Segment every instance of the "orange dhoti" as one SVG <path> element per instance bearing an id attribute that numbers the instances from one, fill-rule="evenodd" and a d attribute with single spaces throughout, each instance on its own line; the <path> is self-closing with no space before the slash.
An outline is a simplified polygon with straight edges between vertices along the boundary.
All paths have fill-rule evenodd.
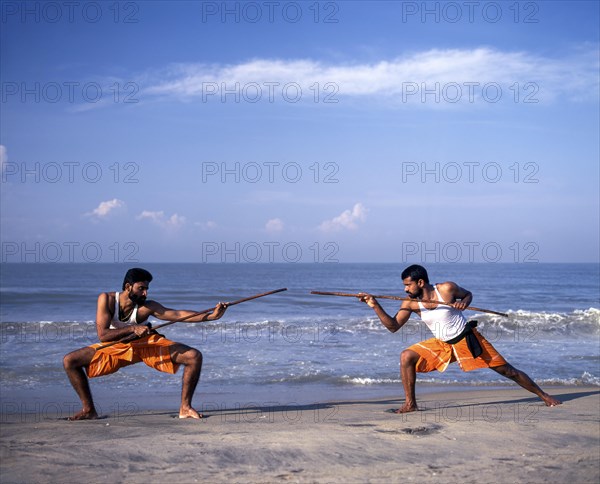
<path id="1" fill-rule="evenodd" d="M 457 361 L 461 369 L 466 372 L 481 368 L 490 368 L 504 365 L 508 363 L 504 359 L 495 349 L 476 329 L 471 329 L 479 342 L 483 353 L 475 359 L 467 345 L 467 339 L 465 338 L 454 344 L 450 344 L 436 338 L 432 338 L 410 346 L 408 349 L 417 353 L 420 357 L 416 365 L 416 372 L 429 372 L 435 370 L 444 372 L 450 363 Z"/>
<path id="2" fill-rule="evenodd" d="M 128 343 L 118 343 L 102 349 L 98 349 L 104 344 L 100 343 L 89 346 L 97 350 L 86 370 L 88 377 L 92 378 L 113 373 L 126 366 L 141 362 L 159 371 L 175 374 L 180 366 L 173 362 L 171 357 L 170 348 L 174 343 L 163 336 L 158 334 L 152 334 Z"/>

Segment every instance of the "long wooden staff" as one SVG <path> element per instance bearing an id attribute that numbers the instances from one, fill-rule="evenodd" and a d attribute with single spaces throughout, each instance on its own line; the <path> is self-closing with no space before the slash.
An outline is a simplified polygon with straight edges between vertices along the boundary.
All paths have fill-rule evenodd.
<path id="1" fill-rule="evenodd" d="M 337 292 L 311 291 L 311 294 L 324 295 L 338 296 L 349 297 L 361 297 L 361 295 L 357 294 Z M 415 299 L 405 297 L 384 295 L 371 295 L 372 297 L 380 299 L 388 299 L 404 301 L 415 301 Z M 480 308 L 470 306 L 465 309 L 467 309 L 487 313 L 508 317 L 508 314 Z M 433 303 L 440 304 L 448 306 L 453 306 L 449 304 L 442 301 L 432 300 L 419 300 L 419 302 L 426 303 Z"/>
<path id="2" fill-rule="evenodd" d="M 183 322 L 196 316 L 214 311 L 217 306 L 213 306 L 212 308 L 207 309 L 193 313 L 185 317 L 175 321 L 171 321 L 152 327 L 153 331 L 179 322 Z M 266 292 L 237 300 L 232 302 L 226 303 L 226 307 L 236 305 L 241 303 L 273 294 L 285 291 L 288 289 L 286 288 L 282 288 L 275 290 Z M 114 341 L 101 346 L 95 349 L 98 350 L 103 349 L 114 345 L 118 343 L 124 343 L 132 341 L 138 338 L 138 336 L 134 334 L 126 337 L 120 340 Z"/>

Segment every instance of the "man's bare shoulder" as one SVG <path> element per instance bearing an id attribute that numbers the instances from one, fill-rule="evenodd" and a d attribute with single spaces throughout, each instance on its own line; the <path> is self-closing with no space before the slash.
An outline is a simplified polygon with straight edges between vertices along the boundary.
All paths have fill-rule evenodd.
<path id="1" fill-rule="evenodd" d="M 400 309 L 405 311 L 408 310 L 415 312 L 419 310 L 418 302 L 417 300 L 409 299 L 405 299 L 402 303 Z"/>
<path id="2" fill-rule="evenodd" d="M 454 301 L 460 289 L 460 288 L 455 282 L 449 281 L 436 284 L 438 291 L 445 301 Z"/>
<path id="3" fill-rule="evenodd" d="M 115 302 L 115 292 L 104 292 L 99 294 L 97 304 L 98 310 L 107 312 L 112 315 L 114 310 Z"/>
<path id="4" fill-rule="evenodd" d="M 455 282 L 451 281 L 444 281 L 446 282 L 437 283 L 436 286 L 439 290 L 452 291 L 458 288 L 459 286 Z"/>
<path id="5" fill-rule="evenodd" d="M 105 292 L 99 294 L 97 304 L 96 323 L 100 329 L 101 328 L 106 329 L 110 325 L 110 321 L 114 315 L 115 293 L 109 293 Z"/>
<path id="6" fill-rule="evenodd" d="M 103 292 L 99 294 L 98 298 L 98 302 L 101 303 L 107 304 L 113 302 L 114 302 L 116 293 L 114 292 Z"/>

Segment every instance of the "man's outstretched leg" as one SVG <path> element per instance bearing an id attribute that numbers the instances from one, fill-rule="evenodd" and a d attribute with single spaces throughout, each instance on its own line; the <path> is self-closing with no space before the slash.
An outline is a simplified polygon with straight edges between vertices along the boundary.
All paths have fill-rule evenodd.
<path id="1" fill-rule="evenodd" d="M 71 383 L 82 403 L 82 410 L 78 413 L 68 418 L 68 420 L 77 420 L 94 419 L 98 418 L 97 412 L 94 405 L 88 379 L 83 368 L 90 363 L 95 352 L 93 348 L 86 347 L 72 352 L 66 355 L 63 360 L 63 365 Z"/>
<path id="2" fill-rule="evenodd" d="M 184 365 L 184 370 L 182 380 L 182 390 L 181 405 L 179 413 L 179 418 L 203 418 L 192 406 L 192 399 L 200 376 L 202 364 L 202 354 L 197 350 L 182 344 L 176 344 L 170 347 L 171 356 L 173 363 Z"/>
<path id="3" fill-rule="evenodd" d="M 514 381 L 525 389 L 537 395 L 541 399 L 542 399 L 547 406 L 556 406 L 561 404 L 562 402 L 554 398 L 545 392 L 526 374 L 507 363 L 506 365 L 490 368 L 492 369 L 501 375 Z"/>
<path id="4" fill-rule="evenodd" d="M 416 375 L 416 365 L 420 357 L 419 354 L 409 349 L 402 351 L 400 360 L 401 364 L 401 377 L 405 394 L 405 404 L 400 408 L 394 411 L 396 413 L 406 413 L 416 411 L 418 410 L 415 393 Z"/>

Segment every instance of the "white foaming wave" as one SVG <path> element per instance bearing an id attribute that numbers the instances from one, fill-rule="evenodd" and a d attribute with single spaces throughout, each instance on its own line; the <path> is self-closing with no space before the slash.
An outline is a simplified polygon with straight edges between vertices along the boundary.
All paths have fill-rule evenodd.
<path id="1" fill-rule="evenodd" d="M 592 321 L 600 324 L 600 309 L 592 307 L 584 310 L 578 309 L 569 313 L 538 312 L 525 310 L 508 310 L 509 317 L 515 316 L 513 317 L 532 318 L 536 318 L 547 321 L 561 321 L 565 319 L 580 320 Z"/>
<path id="2" fill-rule="evenodd" d="M 401 379 L 381 378 L 355 377 L 351 377 L 348 375 L 342 375 L 341 379 L 343 383 L 348 383 L 356 385 L 361 385 L 386 384 L 397 384 L 401 383 Z"/>
<path id="3" fill-rule="evenodd" d="M 580 315 L 585 318 L 595 318 L 595 319 L 600 325 L 600 309 L 596 308 L 590 308 L 586 310 L 575 310 L 573 313 L 577 315 Z"/>
<path id="4" fill-rule="evenodd" d="M 520 310 L 508 310 L 508 318 L 489 314 L 475 313 L 468 319 L 477 319 L 482 326 L 488 325 L 510 331 L 514 331 L 524 327 L 534 328 L 541 331 L 555 331 L 566 332 L 573 331 L 596 334 L 600 332 L 600 309 L 592 307 L 584 310 L 578 309 L 568 313 L 532 311 L 519 309 Z M 256 325 L 295 326 L 303 328 L 308 328 L 316 326 L 334 328 L 337 333 L 348 333 L 379 332 L 384 328 L 377 316 L 359 317 L 352 317 L 336 316 L 338 317 L 316 318 L 312 317 L 302 318 L 283 319 L 251 323 Z M 416 317 L 412 317 L 404 327 L 413 330 L 423 323 Z M 239 324 L 248 325 L 247 321 Z"/>
<path id="5" fill-rule="evenodd" d="M 560 333 L 575 332 L 598 334 L 600 331 L 600 309 L 594 308 L 590 308 L 585 310 L 575 310 L 569 313 L 545 312 L 540 312 L 524 310 L 512 310 L 508 311 L 508 318 L 483 314 L 478 314 L 474 316 L 483 326 L 488 325 L 512 332 L 524 327 L 538 330 L 546 332 L 556 332 Z"/>
<path id="6" fill-rule="evenodd" d="M 588 372 L 584 371 L 580 378 L 571 378 L 567 379 L 563 378 L 557 378 L 545 379 L 539 380 L 539 383 L 549 385 L 565 385 L 569 386 L 573 385 L 576 386 L 585 385 L 596 386 L 600 386 L 600 376 L 595 376 Z"/>

